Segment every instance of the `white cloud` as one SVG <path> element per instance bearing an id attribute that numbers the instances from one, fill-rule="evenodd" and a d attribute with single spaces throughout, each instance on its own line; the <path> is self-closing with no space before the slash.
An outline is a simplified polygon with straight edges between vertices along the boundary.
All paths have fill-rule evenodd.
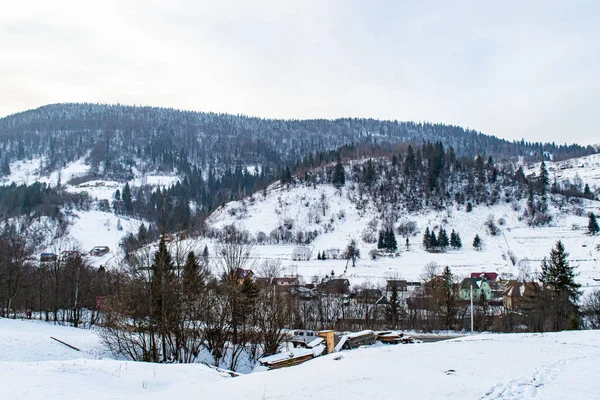
<path id="1" fill-rule="evenodd" d="M 6 5 L 0 18 L 0 116 L 49 103 L 79 101 L 156 105 L 207 111 L 220 111 L 271 117 L 315 118 L 320 117 L 359 116 L 452 123 L 511 139 L 598 142 L 593 116 L 599 105 L 600 78 L 596 68 L 600 60 L 599 8 L 595 2 L 500 2 L 436 2 L 416 6 L 414 2 L 278 1 L 126 1 L 109 0 L 91 5 L 78 1 L 22 1 Z"/>

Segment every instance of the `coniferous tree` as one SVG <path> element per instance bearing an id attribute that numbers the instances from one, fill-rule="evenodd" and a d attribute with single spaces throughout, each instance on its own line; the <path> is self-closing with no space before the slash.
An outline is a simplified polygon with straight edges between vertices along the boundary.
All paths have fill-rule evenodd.
<path id="1" fill-rule="evenodd" d="M 386 244 L 386 248 L 390 251 L 394 252 L 397 251 L 398 247 L 397 242 L 393 229 L 391 229 L 391 228 L 387 230 Z"/>
<path id="2" fill-rule="evenodd" d="M 379 231 L 378 238 L 377 248 L 380 249 L 382 249 L 386 247 L 385 239 L 383 231 Z"/>
<path id="3" fill-rule="evenodd" d="M 434 231 L 433 230 L 429 236 L 429 248 L 432 249 L 436 249 L 439 245 L 436 235 Z"/>
<path id="4" fill-rule="evenodd" d="M 580 286 L 575 280 L 575 276 L 574 267 L 570 266 L 568 259 L 569 254 L 565 250 L 563 243 L 559 240 L 551 251 L 549 259 L 544 258 L 541 267 L 540 281 L 543 283 L 545 288 L 551 290 L 551 295 L 548 300 L 551 302 L 554 313 L 553 328 L 557 330 L 567 329 L 570 320 L 573 316 L 577 314 L 577 304 L 580 294 L 579 290 Z"/>
<path id="5" fill-rule="evenodd" d="M 467 202 L 466 208 L 466 212 L 471 212 L 473 207 L 471 202 Z"/>
<path id="6" fill-rule="evenodd" d="M 337 161 L 333 173 L 332 181 L 333 185 L 337 188 L 344 186 L 345 182 L 345 172 L 339 152 L 338 151 Z"/>
<path id="7" fill-rule="evenodd" d="M 442 250 L 446 249 L 449 245 L 449 239 L 446 231 L 442 228 L 440 228 L 440 230 L 438 234 L 438 245 Z"/>
<path id="8" fill-rule="evenodd" d="M 126 211 L 131 211 L 133 210 L 131 194 L 129 183 L 127 182 L 123 188 L 122 197 L 125 207 Z"/>
<path id="9" fill-rule="evenodd" d="M 592 193 L 588 183 L 586 183 L 584 189 L 584 197 L 588 199 L 593 200 L 594 197 Z"/>
<path id="10" fill-rule="evenodd" d="M 453 275 L 450 268 L 446 266 L 443 271 L 442 275 L 443 287 L 443 306 L 445 313 L 445 329 L 452 329 L 452 327 L 456 310 L 457 293 Z"/>
<path id="11" fill-rule="evenodd" d="M 391 285 L 391 290 L 389 302 L 388 306 L 386 308 L 386 318 L 392 329 L 396 329 L 398 324 L 398 320 L 400 315 L 401 307 L 402 307 L 397 285 Z"/>
<path id="12" fill-rule="evenodd" d="M 426 229 L 423 238 L 423 246 L 425 250 L 429 250 L 430 248 L 430 232 L 429 227 L 426 227 Z"/>
<path id="13" fill-rule="evenodd" d="M 598 224 L 597 219 L 594 213 L 592 211 L 589 215 L 588 228 L 588 233 L 592 235 L 594 235 L 600 232 L 600 228 Z"/>
<path id="14" fill-rule="evenodd" d="M 473 246 L 475 250 L 480 251 L 482 248 L 483 244 L 481 238 L 476 234 L 473 241 Z"/>
<path id="15" fill-rule="evenodd" d="M 451 233 L 450 240 L 450 246 L 456 249 L 458 249 L 462 247 L 462 243 L 461 240 L 460 235 L 453 230 Z"/>

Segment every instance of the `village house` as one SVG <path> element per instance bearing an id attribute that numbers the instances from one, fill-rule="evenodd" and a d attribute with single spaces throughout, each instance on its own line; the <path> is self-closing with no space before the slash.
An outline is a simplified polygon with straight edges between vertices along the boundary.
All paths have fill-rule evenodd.
<path id="1" fill-rule="evenodd" d="M 327 292 L 333 294 L 345 294 L 349 292 L 350 287 L 350 283 L 348 279 L 342 278 L 333 278 L 335 279 L 330 279 L 326 281 L 322 282 L 321 287 L 323 289 Z"/>
<path id="2" fill-rule="evenodd" d="M 515 280 L 511 280 L 507 284 L 503 294 L 503 304 L 506 309 L 511 311 L 532 309 L 535 305 L 535 298 L 540 294 L 541 288 L 540 284 L 537 282 L 520 282 Z"/>
<path id="3" fill-rule="evenodd" d="M 465 301 L 469 301 L 471 298 L 471 290 L 472 288 L 474 302 L 483 298 L 488 301 L 492 300 L 493 296 L 492 289 L 488 281 L 485 277 L 480 277 L 478 278 L 466 278 L 461 282 L 459 294 L 461 300 Z"/>

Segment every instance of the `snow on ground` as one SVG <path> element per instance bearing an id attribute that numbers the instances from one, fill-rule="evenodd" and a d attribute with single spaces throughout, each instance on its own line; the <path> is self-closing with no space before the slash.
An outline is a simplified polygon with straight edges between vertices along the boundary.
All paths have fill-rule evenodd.
<path id="1" fill-rule="evenodd" d="M 557 239 L 563 241 L 573 264 L 577 266 L 578 278 L 585 288 L 598 287 L 600 276 L 600 236 L 587 236 L 587 217 L 560 213 L 555 208 L 551 226 L 532 228 L 518 218 L 522 211 L 514 211 L 511 204 L 503 203 L 492 206 L 475 206 L 472 212 L 454 208 L 442 212 L 430 211 L 399 216 L 401 221 L 414 221 L 417 225 L 417 234 L 411 237 L 408 252 L 404 237 L 397 235 L 400 257 L 371 260 L 368 253 L 377 246 L 361 241 L 362 233 L 373 218 L 378 219 L 378 213 L 371 210 L 358 210 L 347 197 L 346 189 L 339 193 L 330 185 L 318 185 L 316 189 L 299 186 L 289 190 L 275 186 L 268 191 L 266 198 L 260 193 L 241 201 L 229 203 L 212 214 L 207 223 L 216 229 L 232 224 L 255 235 L 261 231 L 267 235 L 289 219 L 293 221 L 293 229 L 304 231 L 317 230 L 320 234 L 308 247 L 313 251 L 310 261 L 295 261 L 291 258 L 296 245 L 257 245 L 254 250 L 257 264 L 266 258 L 280 258 L 288 275 L 299 274 L 308 282 L 314 276 L 323 276 L 332 272 L 338 277 L 347 277 L 353 285 L 360 284 L 381 285 L 386 278 L 396 277 L 411 280 L 418 280 L 426 263 L 433 262 L 451 267 L 455 276 L 464 277 L 473 272 L 496 271 L 508 276 L 534 275 L 539 269 L 541 259 L 548 256 Z M 439 253 L 425 252 L 422 246 L 422 236 L 426 227 L 435 228 L 444 227 L 449 234 L 454 229 L 461 235 L 463 248 Z M 316 260 L 317 252 L 333 248 L 343 250 L 352 237 L 358 241 L 362 257 L 354 268 L 345 260 Z M 491 214 L 501 230 L 498 236 L 490 236 L 484 223 Z M 484 245 L 483 251 L 473 250 L 472 241 L 476 234 L 482 238 Z M 600 212 L 599 202 L 586 201 L 586 211 Z M 513 265 L 509 257 L 509 251 L 516 256 L 518 265 Z M 320 204 L 327 203 L 324 217 Z M 497 223 L 501 218 L 504 224 Z"/>
<path id="2" fill-rule="evenodd" d="M 54 171 L 50 173 L 43 171 L 46 162 L 46 158 L 36 158 L 29 160 L 16 161 L 10 164 L 11 175 L 0 179 L 0 184 L 9 184 L 13 182 L 17 184 L 25 184 L 30 185 L 37 181 L 55 186 L 59 179 L 59 173 L 61 183 L 64 184 L 74 177 L 83 175 L 89 171 L 90 166 L 85 164 L 85 157 L 84 157 L 67 165 L 59 170 Z"/>
<path id="3" fill-rule="evenodd" d="M 548 161 L 544 162 L 550 174 L 552 181 L 555 176 L 559 183 L 569 178 L 572 183 L 581 178 L 582 185 L 589 184 L 590 188 L 600 188 L 600 154 L 594 154 L 583 157 L 570 159 L 556 162 Z M 537 163 L 524 168 L 524 174 L 534 173 L 539 174 L 539 168 L 541 163 Z"/>
<path id="4" fill-rule="evenodd" d="M 94 246 L 109 246 L 112 252 L 101 259 L 103 265 L 118 254 L 120 240 L 128 232 L 137 232 L 140 226 L 143 221 L 123 216 L 118 216 L 112 213 L 97 211 L 75 211 L 69 227 L 68 233 L 80 246 L 82 251 L 89 252 Z"/>
<path id="5" fill-rule="evenodd" d="M 56 326 L 40 322 L 0 319 L 0 398 L 21 399 L 133 399 L 196 398 L 226 400 L 249 399 L 343 399 L 350 400 L 406 398 L 415 399 L 445 398 L 450 399 L 598 399 L 600 383 L 596 376 L 600 366 L 600 331 L 586 331 L 539 334 L 482 334 L 434 343 L 374 347 L 342 352 L 317 358 L 299 366 L 229 378 L 202 365 L 136 363 L 114 360 L 101 351 L 101 343 L 94 331 Z M 50 335 L 82 349 L 77 352 L 52 340 Z"/>
<path id="6" fill-rule="evenodd" d="M 558 399 L 571 398 L 586 399 L 597 398 L 600 388 L 600 382 L 594 377 L 600 365 L 600 348 L 597 344 L 600 335 L 598 331 L 543 334 L 510 334 L 480 335 L 443 342 L 362 349 L 329 355 L 292 368 L 247 375 L 228 382 L 218 382 L 207 386 L 204 397 L 208 399 L 349 399 L 392 399 L 399 398 L 422 399 L 446 398 L 451 399 Z"/>
<path id="7" fill-rule="evenodd" d="M 120 361 L 112 359 L 104 350 L 100 339 L 95 331 L 58 326 L 43 322 L 0 319 L 0 399 L 45 399 L 126 399 L 137 398 L 142 399 L 151 394 L 159 394 L 163 399 L 177 388 L 196 388 L 196 393 L 201 393 L 202 387 L 208 383 L 225 379 L 223 375 L 201 364 L 185 365 L 170 365 Z M 51 336 L 79 348 L 79 352 L 52 340 Z"/>

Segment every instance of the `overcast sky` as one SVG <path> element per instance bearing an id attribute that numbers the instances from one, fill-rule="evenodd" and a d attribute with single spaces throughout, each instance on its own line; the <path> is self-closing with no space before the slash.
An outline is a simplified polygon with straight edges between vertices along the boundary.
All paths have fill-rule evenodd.
<path id="1" fill-rule="evenodd" d="M 351 116 L 450 123 L 510 139 L 565 142 L 599 143 L 600 133 L 594 119 L 600 109 L 600 1 L 423 1 L 265 1 L 104 0 L 100 1 L 19 1 L 5 3 L 0 14 L 0 116 L 56 102 L 93 102 L 150 105 L 278 118 L 329 118 Z"/>

